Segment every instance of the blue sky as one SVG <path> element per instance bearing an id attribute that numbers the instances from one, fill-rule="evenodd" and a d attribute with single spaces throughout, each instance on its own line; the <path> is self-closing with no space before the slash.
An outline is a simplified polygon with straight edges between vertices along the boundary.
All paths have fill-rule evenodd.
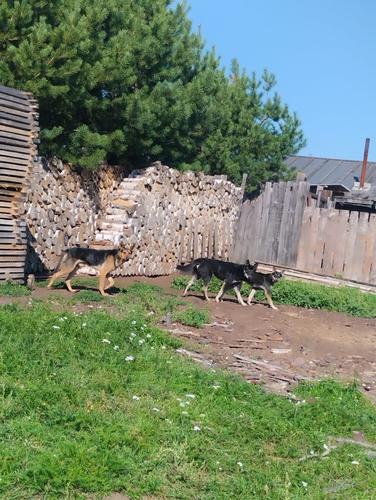
<path id="1" fill-rule="evenodd" d="M 265 67 L 276 75 L 278 81 L 277 90 L 290 109 L 299 114 L 308 144 L 299 154 L 348 159 L 362 159 L 365 138 L 370 136 L 369 160 L 376 162 L 376 0 L 187 0 L 190 7 L 189 16 L 196 31 L 200 25 L 207 48 L 214 47 L 224 66 L 229 67 L 234 56 L 248 73 L 255 71 L 259 76 Z"/>

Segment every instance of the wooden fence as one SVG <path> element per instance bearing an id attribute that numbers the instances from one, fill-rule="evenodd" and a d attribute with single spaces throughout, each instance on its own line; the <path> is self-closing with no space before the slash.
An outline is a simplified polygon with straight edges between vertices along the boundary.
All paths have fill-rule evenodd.
<path id="1" fill-rule="evenodd" d="M 23 280 L 27 248 L 26 233 L 26 223 L 24 217 L 24 200 L 32 169 L 34 160 L 37 154 L 38 124 L 37 104 L 29 93 L 24 92 L 6 87 L 0 85 L 0 280 Z"/>
<path id="2" fill-rule="evenodd" d="M 309 185 L 305 182 L 282 182 L 274 185 L 267 184 L 265 190 L 257 199 L 243 203 L 234 239 L 231 261 L 243 263 L 248 259 L 278 266 L 279 265 L 302 271 L 360 282 L 372 285 L 376 285 L 376 215 L 363 212 L 320 208 L 320 200 L 313 200 L 309 195 Z"/>
<path id="3" fill-rule="evenodd" d="M 310 185 L 306 182 L 281 182 L 275 184 L 267 183 L 264 192 L 256 199 L 251 201 L 247 200 L 243 204 L 233 245 L 232 258 L 233 262 L 245 262 L 246 259 L 255 260 L 288 266 L 292 266 L 296 264 L 303 214 Z"/>
<path id="4" fill-rule="evenodd" d="M 376 215 L 362 212 L 306 207 L 304 212 L 296 268 L 320 274 L 343 278 L 365 283 L 376 284 Z"/>

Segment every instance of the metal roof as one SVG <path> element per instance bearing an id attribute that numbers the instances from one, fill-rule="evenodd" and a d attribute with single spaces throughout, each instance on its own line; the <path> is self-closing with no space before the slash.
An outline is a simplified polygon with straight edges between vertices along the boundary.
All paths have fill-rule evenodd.
<path id="1" fill-rule="evenodd" d="M 362 161 L 357 161 L 315 157 L 307 156 L 290 156 L 285 160 L 285 164 L 299 172 L 304 172 L 307 176 L 308 181 L 312 184 L 325 185 L 343 185 L 351 189 L 354 183 L 354 176 L 361 178 Z M 367 162 L 366 182 L 372 184 L 376 184 L 376 162 Z"/>

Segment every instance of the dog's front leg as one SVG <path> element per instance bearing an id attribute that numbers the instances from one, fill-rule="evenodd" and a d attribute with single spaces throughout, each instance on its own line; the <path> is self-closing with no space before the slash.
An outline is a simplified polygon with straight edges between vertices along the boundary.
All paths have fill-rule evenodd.
<path id="1" fill-rule="evenodd" d="M 238 285 L 234 287 L 235 292 L 239 303 L 243 306 L 244 306 L 248 305 L 244 302 L 239 289 L 239 285 Z"/>
<path id="2" fill-rule="evenodd" d="M 265 288 L 265 294 L 268 302 L 270 306 L 273 310 L 278 310 L 278 309 L 274 304 L 272 300 L 272 298 L 268 291 Z"/>
<path id="3" fill-rule="evenodd" d="M 253 301 L 254 296 L 256 293 L 256 289 L 254 289 L 252 288 L 251 290 L 247 301 L 248 305 L 251 305 L 252 299 Z"/>
<path id="4" fill-rule="evenodd" d="M 220 300 L 224 292 L 224 287 L 225 289 L 226 282 L 223 282 L 222 286 L 217 295 L 215 298 L 216 303 L 217 302 L 220 302 Z"/>
<path id="5" fill-rule="evenodd" d="M 105 292 L 105 285 L 106 275 L 104 274 L 100 274 L 99 277 L 99 291 L 102 296 L 108 296 L 109 294 Z"/>

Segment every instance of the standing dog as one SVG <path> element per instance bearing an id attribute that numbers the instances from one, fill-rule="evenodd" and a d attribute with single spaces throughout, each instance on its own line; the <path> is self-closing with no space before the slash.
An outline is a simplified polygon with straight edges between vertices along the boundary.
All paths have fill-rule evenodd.
<path id="1" fill-rule="evenodd" d="M 247 304 L 250 305 L 257 290 L 263 290 L 270 306 L 273 310 L 279 310 L 275 306 L 272 300 L 271 294 L 271 290 L 272 286 L 276 283 L 282 278 L 284 273 L 279 271 L 274 270 L 272 273 L 266 274 L 256 271 L 257 263 L 248 282 L 252 287 L 248 299 Z"/>
<path id="2" fill-rule="evenodd" d="M 71 280 L 76 273 L 81 267 L 86 266 L 94 268 L 99 272 L 99 290 L 102 296 L 108 295 L 105 291 L 113 286 L 114 282 L 113 278 L 108 274 L 125 262 L 129 258 L 134 246 L 128 246 L 124 243 L 121 243 L 118 249 L 102 249 L 100 250 L 88 248 L 76 247 L 66 250 L 63 255 L 54 274 L 50 278 L 47 288 L 51 288 L 56 279 L 66 277 L 65 283 L 69 291 L 73 293 L 77 291 L 72 288 L 71 284 Z M 105 282 L 108 278 L 109 284 L 105 288 Z"/>
<path id="3" fill-rule="evenodd" d="M 205 299 L 209 301 L 207 290 L 210 281 L 213 275 L 224 281 L 220 291 L 215 298 L 216 302 L 219 302 L 224 293 L 230 289 L 234 288 L 238 301 L 243 306 L 247 306 L 240 293 L 240 287 L 243 281 L 248 281 L 252 279 L 252 273 L 255 266 L 248 262 L 244 265 L 212 259 L 203 258 L 199 258 L 186 265 L 178 265 L 177 269 L 184 273 L 192 273 L 192 277 L 187 286 L 183 294 L 184 297 L 196 279 L 202 279 L 204 283 L 203 290 Z"/>

